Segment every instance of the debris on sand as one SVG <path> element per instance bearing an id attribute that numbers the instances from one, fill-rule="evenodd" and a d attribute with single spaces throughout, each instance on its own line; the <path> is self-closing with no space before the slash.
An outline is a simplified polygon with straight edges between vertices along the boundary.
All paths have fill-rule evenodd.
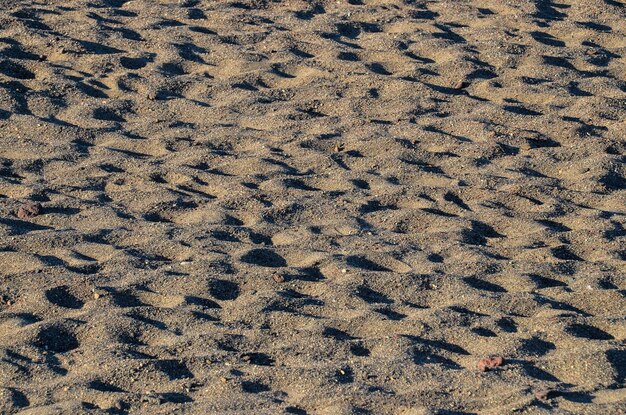
<path id="1" fill-rule="evenodd" d="M 494 368 L 502 366 L 504 364 L 504 360 L 502 357 L 498 356 L 494 356 L 490 357 L 484 358 L 478 361 L 477 366 L 479 370 L 483 372 L 488 371 Z"/>
<path id="2" fill-rule="evenodd" d="M 35 203 L 27 202 L 20 206 L 17 211 L 16 216 L 21 219 L 26 219 L 34 217 L 40 215 L 43 211 L 43 206 L 39 203 Z"/>

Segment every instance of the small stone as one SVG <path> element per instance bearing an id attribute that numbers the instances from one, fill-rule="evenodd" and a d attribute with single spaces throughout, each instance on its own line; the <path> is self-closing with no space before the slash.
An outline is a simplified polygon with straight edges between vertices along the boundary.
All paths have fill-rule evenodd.
<path id="1" fill-rule="evenodd" d="M 43 209 L 41 203 L 25 203 L 20 206 L 17 212 L 17 217 L 21 219 L 25 219 L 30 218 L 37 216 L 41 214 Z"/>
<path id="2" fill-rule="evenodd" d="M 274 274 L 273 273 L 272 278 L 276 283 L 284 283 L 286 280 L 284 276 L 279 274 Z"/>
<path id="3" fill-rule="evenodd" d="M 96 300 L 105 296 L 107 293 L 106 291 L 98 288 L 92 290 L 93 294 L 93 298 Z"/>
<path id="4" fill-rule="evenodd" d="M 494 368 L 502 366 L 504 364 L 504 360 L 502 357 L 498 356 L 491 356 L 493 357 L 484 358 L 480 360 L 477 364 L 478 369 L 483 372 L 487 371 Z"/>
<path id="5" fill-rule="evenodd" d="M 453 88 L 458 90 L 463 89 L 464 89 L 470 86 L 470 82 L 465 80 L 461 80 L 454 84 Z"/>

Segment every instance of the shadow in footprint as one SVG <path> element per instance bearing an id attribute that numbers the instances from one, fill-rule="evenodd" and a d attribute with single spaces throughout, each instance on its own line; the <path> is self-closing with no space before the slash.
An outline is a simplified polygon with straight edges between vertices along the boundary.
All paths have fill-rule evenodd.
<path id="1" fill-rule="evenodd" d="M 273 250 L 265 249 L 253 249 L 242 256 L 241 259 L 242 262 L 254 265 L 266 267 L 270 267 L 275 268 L 288 266 L 285 259 Z"/>
<path id="2" fill-rule="evenodd" d="M 394 302 L 384 294 L 380 292 L 374 290 L 366 286 L 362 285 L 357 287 L 355 295 L 370 304 L 377 304 L 381 303 L 386 304 L 390 304 Z"/>
<path id="3" fill-rule="evenodd" d="M 575 253 L 566 245 L 561 246 L 552 248 L 550 250 L 553 256 L 558 259 L 568 261 L 572 260 L 577 261 L 584 261 L 584 259 L 579 256 Z"/>
<path id="4" fill-rule="evenodd" d="M 166 392 L 159 395 L 162 401 L 166 403 L 170 403 L 181 404 L 186 403 L 193 402 L 193 399 L 189 396 L 185 394 L 177 392 Z"/>
<path id="5" fill-rule="evenodd" d="M 335 378 L 339 384 L 346 384 L 354 382 L 354 373 L 352 369 L 348 366 L 338 369 L 335 373 Z"/>
<path id="6" fill-rule="evenodd" d="M 104 381 L 98 380 L 94 380 L 90 382 L 89 382 L 87 386 L 90 389 L 96 390 L 102 392 L 125 393 L 126 391 L 125 390 L 111 384 L 103 382 Z"/>
<path id="7" fill-rule="evenodd" d="M 576 337 L 583 338 L 591 340 L 613 340 L 614 338 L 612 335 L 596 327 L 584 324 L 580 324 L 576 323 L 568 326 L 565 330 L 568 333 Z"/>
<path id="8" fill-rule="evenodd" d="M 533 37 L 533 39 L 536 41 L 549 46 L 561 47 L 565 47 L 565 42 L 562 41 L 547 33 L 538 31 L 534 31 L 529 34 Z"/>
<path id="9" fill-rule="evenodd" d="M 209 299 L 204 298 L 196 296 L 185 296 L 185 302 L 190 305 L 195 305 L 204 308 L 217 308 L 217 309 L 221 308 L 219 304 Z"/>
<path id="10" fill-rule="evenodd" d="M 33 223 L 21 220 L 5 218 L 0 218 L 0 225 L 9 226 L 9 235 L 19 235 L 34 231 L 53 229 L 51 227 L 40 225 Z"/>
<path id="11" fill-rule="evenodd" d="M 556 349 L 554 343 L 543 340 L 536 337 L 531 337 L 533 338 L 523 340 L 519 348 L 519 350 L 522 354 L 536 356 L 543 356 L 549 352 Z"/>
<path id="12" fill-rule="evenodd" d="M 56 353 L 65 353 L 78 348 L 80 344 L 72 329 L 59 325 L 54 325 L 43 328 L 39 333 L 35 342 L 37 346 Z"/>
<path id="13" fill-rule="evenodd" d="M 20 408 L 24 408 L 30 405 L 30 403 L 26 395 L 22 392 L 16 389 L 12 388 L 6 388 L 5 391 L 8 391 L 9 394 L 8 399 L 10 407 L 12 406 L 15 409 Z M 4 393 L 2 397 L 7 397 Z"/>
<path id="14" fill-rule="evenodd" d="M 255 352 L 251 352 L 249 353 L 244 353 L 241 357 L 242 360 L 251 364 L 259 366 L 273 366 L 274 362 L 275 362 L 273 358 L 267 354 L 263 353 Z"/>
<path id="15" fill-rule="evenodd" d="M 399 321 L 407 317 L 407 315 L 393 311 L 393 310 L 386 308 L 379 308 L 374 310 L 378 313 L 383 315 L 389 319 L 395 321 Z"/>
<path id="16" fill-rule="evenodd" d="M 619 384 L 623 384 L 626 380 L 626 350 L 611 349 L 606 352 L 606 356 L 609 363 L 612 367 L 615 373 L 615 382 Z"/>
<path id="17" fill-rule="evenodd" d="M 212 280 L 209 284 L 209 292 L 212 296 L 218 300 L 223 301 L 229 301 L 234 300 L 238 298 L 240 294 L 240 288 L 238 283 L 232 281 L 222 280 Z"/>
<path id="18" fill-rule="evenodd" d="M 254 394 L 263 392 L 270 391 L 270 387 L 258 381 L 243 381 L 241 384 L 242 390 L 247 393 L 250 393 Z"/>
<path id="19" fill-rule="evenodd" d="M 60 286 L 47 290 L 45 293 L 47 300 L 53 304 L 62 307 L 74 309 L 79 309 L 84 306 L 84 302 L 75 296 L 71 293 L 68 286 Z"/>
<path id="20" fill-rule="evenodd" d="M 357 339 L 346 332 L 332 327 L 327 327 L 323 330 L 322 335 L 326 337 L 330 337 L 335 339 L 339 341 L 348 341 Z"/>
<path id="21" fill-rule="evenodd" d="M 474 277 L 467 277 L 462 280 L 473 288 L 486 291 L 497 293 L 503 293 L 508 291 L 499 285 Z"/>
<path id="22" fill-rule="evenodd" d="M 0 73 L 6 76 L 13 78 L 25 80 L 35 79 L 35 74 L 29 70 L 24 66 L 18 63 L 11 61 L 5 60 L 0 62 Z"/>
<path id="23" fill-rule="evenodd" d="M 561 382 L 558 378 L 546 371 L 530 363 L 525 363 L 522 367 L 523 372 L 528 376 L 535 379 L 547 382 Z"/>
<path id="24" fill-rule="evenodd" d="M 382 64 L 378 63 L 371 63 L 366 65 L 366 67 L 376 74 L 388 76 L 393 74 L 387 70 Z"/>
<path id="25" fill-rule="evenodd" d="M 471 229 L 464 229 L 462 232 L 462 238 L 463 242 L 468 244 L 475 245 L 486 245 L 488 241 L 487 238 L 501 238 L 505 237 L 505 236 L 497 232 L 494 228 L 489 225 L 482 222 L 476 221 L 471 221 Z"/>
<path id="26" fill-rule="evenodd" d="M 368 271 L 385 272 L 391 272 L 391 269 L 387 268 L 362 256 L 348 256 L 346 259 L 346 264 L 349 266 L 360 269 Z"/>
<path id="27" fill-rule="evenodd" d="M 187 379 L 194 378 L 193 374 L 182 361 L 176 360 L 171 359 L 169 360 L 158 360 L 155 364 L 156 368 L 167 376 L 169 380 Z"/>

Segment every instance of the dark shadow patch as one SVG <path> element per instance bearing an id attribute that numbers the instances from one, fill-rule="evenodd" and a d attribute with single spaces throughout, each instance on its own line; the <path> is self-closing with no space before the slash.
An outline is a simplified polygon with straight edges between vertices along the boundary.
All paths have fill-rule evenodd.
<path id="1" fill-rule="evenodd" d="M 397 206 L 391 204 L 391 205 L 384 204 L 377 200 L 370 200 L 365 204 L 360 206 L 358 211 L 362 214 L 366 214 L 380 211 L 389 210 L 398 210 Z"/>
<path id="2" fill-rule="evenodd" d="M 496 321 L 496 325 L 503 331 L 509 333 L 514 333 L 518 332 L 516 323 L 511 318 L 507 317 L 504 317 Z"/>
<path id="3" fill-rule="evenodd" d="M 350 346 L 350 352 L 355 356 L 362 357 L 366 357 L 370 355 L 370 350 L 364 346 L 360 343 L 352 343 Z"/>
<path id="4" fill-rule="evenodd" d="M 159 360 L 155 362 L 155 367 L 167 376 L 169 380 L 190 379 L 194 377 L 192 373 L 182 361 L 176 360 L 171 359 L 169 360 Z"/>
<path id="5" fill-rule="evenodd" d="M 503 108 L 504 110 L 518 115 L 529 116 L 539 116 L 543 114 L 541 113 L 521 106 L 509 105 L 505 105 Z"/>
<path id="6" fill-rule="evenodd" d="M 626 179 L 621 174 L 614 170 L 609 170 L 604 174 L 600 177 L 599 182 L 607 189 L 612 191 L 617 190 L 621 190 L 626 189 Z"/>
<path id="7" fill-rule="evenodd" d="M 562 396 L 566 400 L 572 402 L 589 404 L 593 402 L 593 395 L 588 393 L 582 392 L 559 392 L 558 396 Z"/>
<path id="8" fill-rule="evenodd" d="M 292 406 L 290 406 L 285 408 L 285 413 L 291 415 L 308 415 L 308 412 L 305 410 L 298 407 Z M 355 0 L 351 0 L 353 1 Z"/>
<path id="9" fill-rule="evenodd" d="M 462 236 L 462 241 L 467 244 L 476 245 L 486 245 L 488 241 L 487 237 L 488 238 L 501 238 L 505 237 L 505 236 L 497 232 L 494 228 L 487 224 L 479 221 L 471 221 L 471 229 L 464 229 L 461 234 Z"/>
<path id="10" fill-rule="evenodd" d="M 210 232 L 210 237 L 217 240 L 225 242 L 240 242 L 241 240 L 227 231 L 223 230 L 214 230 Z"/>
<path id="11" fill-rule="evenodd" d="M 146 58 L 137 58 L 121 57 L 120 60 L 120 64 L 125 68 L 131 70 L 137 70 L 143 68 L 147 65 L 150 60 Z"/>
<path id="12" fill-rule="evenodd" d="M 240 288 L 238 283 L 232 281 L 224 280 L 212 280 L 209 284 L 209 292 L 212 296 L 218 300 L 223 301 L 230 301 L 234 300 L 238 298 L 240 294 Z"/>
<path id="13" fill-rule="evenodd" d="M 28 233 L 34 231 L 38 231 L 52 229 L 51 227 L 40 225 L 26 221 L 15 219 L 4 218 L 0 217 L 0 225 L 9 227 L 8 235 L 20 235 Z"/>
<path id="14" fill-rule="evenodd" d="M 538 223 L 546 227 L 555 232 L 560 232 L 558 233 L 571 231 L 571 228 L 568 227 L 558 222 L 553 221 L 549 220 L 537 220 Z"/>
<path id="15" fill-rule="evenodd" d="M 522 367 L 523 372 L 528 376 L 535 379 L 547 382 L 560 382 L 560 379 L 559 379 L 550 373 L 531 364 L 524 364 Z"/>
<path id="16" fill-rule="evenodd" d="M 349 52 L 339 52 L 338 56 L 338 59 L 345 61 L 355 62 L 360 61 L 360 58 L 355 53 Z"/>
<path id="17" fill-rule="evenodd" d="M 113 110 L 105 108 L 98 108 L 93 111 L 93 118 L 100 120 L 118 122 L 123 122 L 126 120 L 119 114 Z"/>
<path id="18" fill-rule="evenodd" d="M 371 63 L 366 65 L 367 68 L 373 72 L 380 75 L 383 75 L 388 76 L 393 74 L 387 70 L 382 64 L 378 63 Z"/>
<path id="19" fill-rule="evenodd" d="M 615 383 L 622 385 L 626 380 L 626 350 L 611 349 L 606 352 L 606 357 L 609 363 L 613 369 L 615 374 Z"/>
<path id="20" fill-rule="evenodd" d="M 574 81 L 573 81 L 568 84 L 567 88 L 568 92 L 569 93 L 574 96 L 583 97 L 593 96 L 593 94 L 583 90 L 578 87 L 578 83 Z"/>
<path id="21" fill-rule="evenodd" d="M 529 339 L 523 339 L 519 348 L 519 352 L 526 355 L 541 357 L 551 351 L 556 350 L 556 346 L 551 342 L 540 339 L 536 337 L 533 337 Z"/>
<path id="22" fill-rule="evenodd" d="M 575 253 L 569 247 L 565 245 L 560 245 L 562 246 L 551 248 L 550 250 L 553 256 L 558 259 L 562 260 L 571 261 L 571 260 L 576 261 L 584 261 L 584 259 L 579 256 Z"/>
<path id="23" fill-rule="evenodd" d="M 103 382 L 104 381 L 98 380 L 94 380 L 90 382 L 89 382 L 87 386 L 89 389 L 96 390 L 101 392 L 124 393 L 127 391 L 111 384 Z"/>
<path id="24" fill-rule="evenodd" d="M 353 383 L 354 381 L 354 373 L 352 369 L 348 366 L 338 369 L 335 373 L 335 377 L 336 381 L 340 384 L 346 384 Z"/>
<path id="25" fill-rule="evenodd" d="M 27 80 L 35 79 L 35 74 L 29 70 L 24 66 L 18 63 L 8 60 L 0 61 L 0 73 L 4 75 L 9 77 L 18 79 Z"/>
<path id="26" fill-rule="evenodd" d="M 34 345 L 56 353 L 64 353 L 78 348 L 80 344 L 74 332 L 68 328 L 60 325 L 54 325 L 42 329 L 39 333 Z"/>
<path id="27" fill-rule="evenodd" d="M 10 405 L 13 409 L 29 407 L 30 403 L 26 395 L 22 392 L 16 389 L 12 388 L 6 388 L 5 391 L 8 391 L 10 395 L 9 399 Z"/>
<path id="28" fill-rule="evenodd" d="M 450 24 L 446 25 L 438 23 L 435 23 L 434 26 L 442 31 L 440 32 L 434 33 L 431 35 L 435 38 L 447 40 L 453 43 L 466 43 L 466 39 L 463 37 L 455 33 L 450 26 L 453 26 Z"/>
<path id="29" fill-rule="evenodd" d="M 185 394 L 177 392 L 168 392 L 159 394 L 159 396 L 164 403 L 171 403 L 180 404 L 193 402 L 193 399 L 189 396 Z"/>
<path id="30" fill-rule="evenodd" d="M 242 390 L 247 393 L 255 394 L 263 392 L 270 391 L 271 390 L 269 386 L 262 383 L 258 381 L 242 381 L 241 386 Z"/>
<path id="31" fill-rule="evenodd" d="M 394 302 L 384 294 L 380 292 L 374 290 L 364 285 L 359 285 L 356 289 L 355 295 L 370 304 L 377 304 L 381 303 L 386 304 L 390 304 Z"/>
<path id="32" fill-rule="evenodd" d="M 421 208 L 422 211 L 439 216 L 446 217 L 458 217 L 458 215 L 451 213 L 446 212 L 442 210 L 435 208 Z"/>
<path id="33" fill-rule="evenodd" d="M 407 315 L 393 311 L 393 310 L 386 308 L 379 308 L 374 310 L 376 312 L 383 315 L 389 319 L 395 321 L 399 321 L 407 317 Z"/>
<path id="34" fill-rule="evenodd" d="M 114 304 L 120 307 L 128 308 L 133 307 L 137 307 L 143 306 L 147 305 L 143 303 L 137 297 L 129 293 L 123 292 L 112 292 L 111 294 Z"/>
<path id="35" fill-rule="evenodd" d="M 382 265 L 376 263 L 368 259 L 363 256 L 347 256 L 346 261 L 347 265 L 356 268 L 368 271 L 385 272 L 391 272 L 392 270 Z"/>
<path id="36" fill-rule="evenodd" d="M 534 31 L 530 33 L 534 40 L 541 43 L 545 45 L 557 47 L 565 47 L 565 42 L 562 41 L 547 33 L 538 31 Z"/>
<path id="37" fill-rule="evenodd" d="M 419 348 L 415 348 L 413 352 L 413 362 L 418 365 L 425 365 L 432 364 L 444 366 L 444 368 L 458 370 L 463 368 L 454 361 L 429 351 L 424 351 Z"/>
<path id="38" fill-rule="evenodd" d="M 438 254 L 434 253 L 427 255 L 427 259 L 431 262 L 436 263 L 443 263 L 444 261 L 444 257 Z"/>
<path id="39" fill-rule="evenodd" d="M 537 290 L 538 289 L 567 286 L 567 284 L 561 281 L 556 280 L 551 278 L 545 277 L 535 274 L 530 274 L 529 277 L 536 286 Z"/>
<path id="40" fill-rule="evenodd" d="M 255 352 L 246 353 L 242 354 L 241 359 L 246 362 L 254 365 L 261 366 L 273 366 L 275 361 L 272 357 L 267 354 L 263 353 Z"/>
<path id="41" fill-rule="evenodd" d="M 258 91 L 258 88 L 247 82 L 242 82 L 238 83 L 235 83 L 230 86 L 233 88 L 245 90 L 252 92 L 254 92 Z"/>
<path id="42" fill-rule="evenodd" d="M 286 187 L 305 191 L 318 191 L 319 189 L 313 187 L 308 185 L 303 181 L 298 179 L 285 179 L 283 182 Z"/>
<path id="43" fill-rule="evenodd" d="M 582 324 L 575 323 L 568 326 L 565 330 L 568 333 L 574 336 L 579 338 L 583 338 L 591 340 L 613 340 L 614 338 L 612 335 L 596 327 L 590 325 Z"/>
<path id="44" fill-rule="evenodd" d="M 507 291 L 499 285 L 488 282 L 479 278 L 473 277 L 467 277 L 462 280 L 469 286 L 478 290 L 488 291 L 494 293 L 504 293 Z"/>
<path id="45" fill-rule="evenodd" d="M 61 307 L 73 309 L 78 309 L 83 308 L 84 302 L 72 294 L 68 286 L 60 286 L 47 290 L 45 293 L 47 300 L 53 304 Z"/>
<path id="46" fill-rule="evenodd" d="M 197 306 L 204 308 L 221 308 L 219 304 L 209 299 L 204 298 L 195 296 L 185 296 L 185 302 L 190 305 L 194 305 Z"/>
<path id="47" fill-rule="evenodd" d="M 558 67 L 570 70 L 576 71 L 576 69 L 572 63 L 567 60 L 567 58 L 551 56 L 542 56 L 544 63 L 551 66 Z"/>
<path id="48" fill-rule="evenodd" d="M 358 37 L 361 33 L 361 29 L 357 25 L 349 23 L 337 23 L 336 25 L 337 31 L 341 36 L 346 37 L 350 39 L 354 39 Z"/>
<path id="49" fill-rule="evenodd" d="M 288 266 L 285 259 L 273 250 L 265 249 L 253 249 L 242 256 L 241 259 L 242 262 L 254 265 L 266 267 L 270 267 L 275 268 Z"/>
<path id="50" fill-rule="evenodd" d="M 569 5 L 559 4 L 551 0 L 534 0 L 536 10 L 535 11 L 532 16 L 541 20 L 538 25 L 544 27 L 549 26 L 551 22 L 556 21 L 562 20 L 567 17 L 567 14 L 560 11 L 559 9 L 566 9 L 570 7 Z"/>
<path id="51" fill-rule="evenodd" d="M 325 328 L 322 333 L 323 336 L 328 337 L 334 338 L 335 340 L 342 341 L 346 341 L 355 340 L 356 338 L 350 335 L 346 332 L 332 327 L 325 327 Z"/>
<path id="52" fill-rule="evenodd" d="M 451 192 L 447 192 L 444 196 L 444 200 L 451 202 L 455 204 L 461 208 L 465 210 L 471 211 L 472 209 L 459 197 L 453 193 Z"/>
<path id="53" fill-rule="evenodd" d="M 166 75 L 173 76 L 178 76 L 186 74 L 185 70 L 184 69 L 181 64 L 171 62 L 169 63 L 165 63 L 161 65 L 160 64 L 159 70 Z"/>

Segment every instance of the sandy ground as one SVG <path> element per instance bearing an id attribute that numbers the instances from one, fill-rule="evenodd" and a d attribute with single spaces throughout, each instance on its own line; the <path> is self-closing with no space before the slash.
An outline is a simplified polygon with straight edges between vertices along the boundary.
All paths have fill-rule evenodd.
<path id="1" fill-rule="evenodd" d="M 441 414 L 626 414 L 626 3 L 622 0 L 339 0 L 181 0 L 0 0 L 0 414 Z M 494 367 L 477 368 L 483 358 Z"/>

